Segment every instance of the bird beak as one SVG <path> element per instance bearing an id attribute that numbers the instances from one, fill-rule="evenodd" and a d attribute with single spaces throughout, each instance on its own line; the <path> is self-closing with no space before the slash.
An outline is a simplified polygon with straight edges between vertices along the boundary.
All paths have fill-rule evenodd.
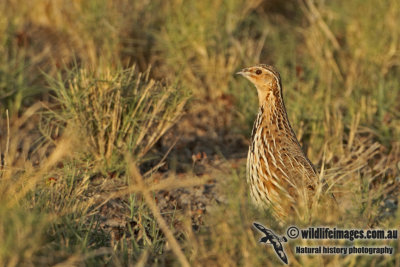
<path id="1" fill-rule="evenodd" d="M 249 70 L 250 69 L 246 68 L 244 69 L 243 69 L 235 74 L 239 75 L 246 76 L 249 74 Z"/>

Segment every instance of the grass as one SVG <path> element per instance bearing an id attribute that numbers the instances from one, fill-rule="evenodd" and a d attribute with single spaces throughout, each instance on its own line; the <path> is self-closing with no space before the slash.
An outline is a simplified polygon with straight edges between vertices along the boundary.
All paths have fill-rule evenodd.
<path id="1" fill-rule="evenodd" d="M 180 117 L 187 98 L 182 89 L 170 86 L 164 86 L 159 82 L 149 79 L 150 70 L 144 73 L 135 73 L 135 67 L 123 70 L 103 69 L 96 71 L 78 68 L 69 71 L 63 79 L 60 74 L 57 80 L 50 79 L 49 83 L 55 94 L 57 101 L 56 105 L 61 106 L 61 112 L 52 111 L 54 119 L 48 123 L 55 126 L 54 131 L 62 131 L 57 126 L 71 127 L 87 138 L 83 140 L 87 145 L 86 149 L 95 160 L 104 160 L 108 161 L 114 156 L 115 160 L 120 160 L 119 154 L 130 151 L 139 162 L 143 162 L 144 157 L 159 139 Z"/>
<path id="2" fill-rule="evenodd" d="M 99 266 L 189 266 L 273 266 L 281 263 L 272 249 L 258 244 L 259 233 L 252 230 L 252 221 L 258 221 L 280 234 L 285 234 L 287 226 L 275 221 L 268 212 L 260 213 L 250 204 L 245 178 L 245 158 L 247 142 L 257 109 L 256 91 L 244 80 L 234 76 L 239 69 L 258 63 L 274 64 L 281 73 L 289 118 L 306 153 L 330 185 L 340 204 L 340 209 L 329 211 L 321 204 L 314 209 L 312 222 L 291 221 L 301 227 L 326 225 L 348 228 L 397 229 L 399 225 L 400 129 L 400 55 L 399 4 L 396 0 L 377 1 L 241 1 L 233 0 L 203 1 L 72 1 L 8 0 L 0 3 L 0 224 L 0 266 Z M 399 266 L 399 243 L 381 240 L 364 243 L 369 246 L 392 246 L 396 250 L 393 256 L 316 256 L 295 254 L 294 246 L 316 246 L 323 243 L 307 240 L 295 240 L 284 246 L 291 264 L 298 266 L 343 265 L 378 266 Z M 207 188 L 216 193 L 204 206 L 197 206 L 207 199 Z M 354 243 L 339 242 L 334 244 L 350 246 Z M 187 192 L 196 196 L 185 200 Z"/>

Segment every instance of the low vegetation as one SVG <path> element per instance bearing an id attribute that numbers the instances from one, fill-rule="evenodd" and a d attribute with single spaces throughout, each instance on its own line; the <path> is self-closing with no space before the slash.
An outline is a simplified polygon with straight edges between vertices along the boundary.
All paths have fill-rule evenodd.
<path id="1" fill-rule="evenodd" d="M 275 65 L 282 75 L 284 96 L 289 118 L 306 153 L 330 186 L 340 205 L 332 211 L 320 203 L 311 222 L 294 221 L 289 224 L 302 227 L 327 225 L 351 229 L 398 229 L 400 222 L 399 200 L 400 164 L 400 7 L 398 0 L 376 1 L 281 1 L 273 0 L 161 1 L 95 0 L 79 1 L 7 0 L 0 3 L 0 265 L 9 266 L 176 266 L 274 266 L 281 263 L 272 248 L 258 244 L 259 234 L 251 225 L 256 220 L 279 234 L 286 234 L 287 225 L 279 224 L 268 212 L 260 213 L 251 205 L 245 180 L 245 169 L 248 140 L 257 109 L 256 92 L 247 81 L 234 77 L 241 68 L 260 63 Z M 297 255 L 294 246 L 319 246 L 326 241 L 291 240 L 284 246 L 290 263 L 297 266 L 344 265 L 371 266 L 396 266 L 400 265 L 399 242 L 387 240 L 336 242 L 340 246 L 362 245 L 394 247 L 395 255 Z"/>

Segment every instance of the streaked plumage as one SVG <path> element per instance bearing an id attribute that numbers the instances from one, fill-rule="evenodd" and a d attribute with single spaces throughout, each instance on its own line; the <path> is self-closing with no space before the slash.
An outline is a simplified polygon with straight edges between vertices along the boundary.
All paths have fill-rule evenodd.
<path id="1" fill-rule="evenodd" d="M 304 214 L 311 205 L 313 193 L 318 184 L 318 177 L 313 166 L 303 152 L 288 119 L 282 95 L 282 87 L 279 73 L 271 66 L 263 65 L 257 65 L 238 72 L 252 82 L 257 87 L 259 102 L 259 111 L 253 127 L 247 162 L 247 180 L 250 187 L 250 194 L 256 205 L 263 208 L 270 208 L 276 217 L 283 220 L 288 216 L 295 214 L 300 217 L 305 218 L 307 214 Z"/>

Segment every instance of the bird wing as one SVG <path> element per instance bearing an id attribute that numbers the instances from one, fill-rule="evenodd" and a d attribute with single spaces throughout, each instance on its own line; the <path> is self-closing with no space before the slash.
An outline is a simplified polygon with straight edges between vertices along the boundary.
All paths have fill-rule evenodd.
<path id="1" fill-rule="evenodd" d="M 264 233 L 265 233 L 266 230 L 269 230 L 262 225 L 258 223 L 254 222 L 253 225 L 260 231 Z"/>
<path id="2" fill-rule="evenodd" d="M 286 255 L 283 249 L 283 247 L 281 243 L 276 239 L 272 239 L 271 242 L 271 243 L 273 246 L 276 253 L 281 260 L 286 264 L 288 264 L 288 260 Z"/>
<path id="3" fill-rule="evenodd" d="M 258 223 L 253 223 L 254 226 L 260 231 L 269 236 L 271 236 L 269 235 L 273 236 L 277 237 L 276 236 L 273 231 L 267 228 L 266 228 L 262 225 Z"/>

